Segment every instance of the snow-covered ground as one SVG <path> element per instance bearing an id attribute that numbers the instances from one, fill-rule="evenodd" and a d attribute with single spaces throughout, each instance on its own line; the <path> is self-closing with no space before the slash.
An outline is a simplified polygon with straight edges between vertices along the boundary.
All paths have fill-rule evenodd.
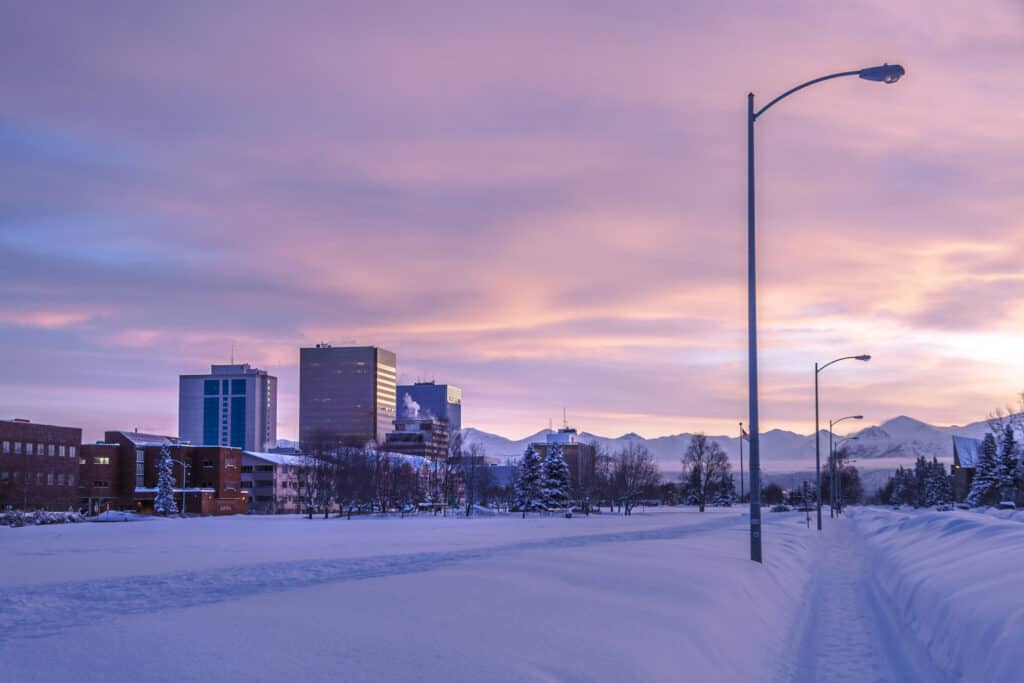
<path id="1" fill-rule="evenodd" d="M 297 517 L 237 517 L 0 529 L 0 655 L 5 681 L 195 680 L 498 681 L 750 680 L 754 681 L 1013 680 L 1010 643 L 1024 641 L 1018 567 L 1024 554 L 1024 525 L 974 513 L 905 513 L 859 509 L 817 534 L 797 512 L 767 515 L 764 567 L 748 561 L 747 521 L 741 510 L 667 510 L 623 516 L 605 514 L 588 518 L 412 518 L 307 520 Z M 957 546 L 1001 558 L 974 566 L 965 552 L 957 563 L 942 554 Z M 999 598 L 977 600 L 978 593 L 992 590 Z M 984 651 L 979 667 L 965 665 Z"/>

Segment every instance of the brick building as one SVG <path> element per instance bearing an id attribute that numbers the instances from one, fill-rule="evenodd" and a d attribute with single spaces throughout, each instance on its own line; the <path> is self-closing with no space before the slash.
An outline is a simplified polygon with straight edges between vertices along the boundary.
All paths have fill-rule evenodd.
<path id="1" fill-rule="evenodd" d="M 65 510 L 78 502 L 78 449 L 81 442 L 81 428 L 38 424 L 22 419 L 0 421 L 0 509 L 4 508 Z"/>
<path id="2" fill-rule="evenodd" d="M 119 462 L 117 444 L 100 443 L 84 444 L 80 447 L 78 463 L 79 467 L 79 485 L 78 489 L 79 507 L 89 513 L 97 513 L 107 509 L 123 507 L 119 504 L 117 486 L 119 478 L 117 469 Z"/>
<path id="3" fill-rule="evenodd" d="M 580 495 L 592 486 L 595 480 L 596 468 L 596 450 L 593 445 L 580 442 L 577 430 L 566 426 L 555 432 L 548 433 L 545 442 L 531 444 L 543 460 L 546 456 L 549 447 L 554 444 L 558 444 L 562 450 L 562 454 L 570 473 L 570 484 L 575 495 Z"/>
<path id="4" fill-rule="evenodd" d="M 234 514 L 246 512 L 249 497 L 241 489 L 242 450 L 236 448 L 217 446 L 194 446 L 180 443 L 176 437 L 121 431 L 107 431 L 103 442 L 86 447 L 81 462 L 82 473 L 81 504 L 96 510 L 104 508 L 131 509 L 146 512 L 151 511 L 156 494 L 159 461 L 163 447 L 168 449 L 173 460 L 174 496 L 180 509 L 184 503 L 186 512 L 204 514 Z"/>

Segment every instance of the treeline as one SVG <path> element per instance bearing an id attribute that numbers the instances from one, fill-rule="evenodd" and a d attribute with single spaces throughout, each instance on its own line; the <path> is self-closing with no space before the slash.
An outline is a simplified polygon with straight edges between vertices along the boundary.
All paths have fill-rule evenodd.
<path id="1" fill-rule="evenodd" d="M 303 510 L 310 518 L 315 514 L 322 514 L 326 519 L 332 511 L 349 516 L 357 512 L 410 512 L 424 507 L 435 512 L 444 512 L 455 505 L 464 504 L 469 515 L 476 505 L 496 504 L 507 507 L 512 504 L 514 491 L 510 485 L 498 482 L 486 462 L 484 450 L 476 444 L 464 449 L 460 438 L 453 438 L 446 457 L 431 459 L 385 453 L 371 447 L 314 445 L 295 469 L 297 493 Z"/>
<path id="2" fill-rule="evenodd" d="M 919 455 L 912 470 L 900 466 L 895 474 L 877 494 L 877 502 L 894 505 L 907 505 L 915 507 L 925 507 L 949 505 L 953 502 L 953 491 L 951 475 L 947 473 L 945 465 L 934 458 L 930 461 Z"/>

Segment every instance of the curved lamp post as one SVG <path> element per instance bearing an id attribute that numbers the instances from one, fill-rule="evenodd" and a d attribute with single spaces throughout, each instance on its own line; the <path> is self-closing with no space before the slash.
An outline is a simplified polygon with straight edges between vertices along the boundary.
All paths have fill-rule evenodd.
<path id="1" fill-rule="evenodd" d="M 755 109 L 753 92 L 748 94 L 748 348 L 750 447 L 750 537 L 751 561 L 762 562 L 762 544 L 760 502 L 759 440 L 759 426 L 757 380 L 756 286 L 754 150 L 754 125 L 757 119 L 776 103 L 799 90 L 823 81 L 846 76 L 856 76 L 864 80 L 895 84 L 906 72 L 902 66 L 884 64 L 857 70 L 840 72 L 813 79 L 784 92 L 759 110 Z M 819 506 L 819 529 L 820 525 L 820 510 Z"/>
<path id="2" fill-rule="evenodd" d="M 814 378 L 815 392 L 815 424 L 816 468 L 817 496 L 816 494 L 817 520 L 817 527 L 820 532 L 822 528 L 822 507 L 821 484 L 820 451 L 819 403 L 819 374 L 826 368 L 838 362 L 845 360 L 856 360 L 866 362 L 870 360 L 871 356 L 867 354 L 860 354 L 862 355 L 840 357 L 820 366 L 816 361 L 815 366 L 815 374 Z"/>
<path id="3" fill-rule="evenodd" d="M 863 415 L 852 415 L 835 420 L 829 420 L 829 457 L 830 479 L 830 518 L 834 518 L 836 505 L 837 479 L 837 473 L 835 463 L 835 456 L 833 446 L 833 430 L 835 425 L 843 421 L 852 419 L 859 420 L 863 419 Z M 843 440 L 854 439 L 858 437 L 849 437 Z"/>

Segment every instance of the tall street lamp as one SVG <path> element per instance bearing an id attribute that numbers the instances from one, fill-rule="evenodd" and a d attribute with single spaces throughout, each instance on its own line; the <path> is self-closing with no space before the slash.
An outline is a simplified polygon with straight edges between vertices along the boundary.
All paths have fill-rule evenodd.
<path id="1" fill-rule="evenodd" d="M 833 447 L 833 430 L 835 425 L 845 420 L 853 419 L 858 420 L 863 420 L 863 415 L 854 415 L 841 418 L 837 420 L 829 420 L 829 455 L 830 477 L 830 518 L 834 518 L 836 505 L 836 493 L 837 489 L 835 459 Z"/>
<path id="2" fill-rule="evenodd" d="M 813 79 L 784 92 L 759 110 L 755 109 L 753 92 L 748 94 L 748 349 L 750 445 L 749 457 L 750 477 L 750 539 L 751 561 L 762 562 L 762 543 L 760 505 L 759 439 L 759 428 L 757 376 L 756 287 L 754 151 L 754 122 L 777 102 L 802 89 L 825 80 L 848 76 L 857 76 L 865 80 L 887 83 L 896 83 L 906 72 L 901 65 L 884 65 L 837 73 Z M 820 510 L 819 506 L 819 530 L 820 526 Z"/>
<path id="3" fill-rule="evenodd" d="M 853 356 L 846 356 L 835 359 L 821 366 L 816 361 L 815 366 L 814 384 L 815 386 L 815 426 L 816 456 L 817 510 L 817 527 L 820 532 L 822 528 L 822 507 L 821 484 L 820 451 L 819 403 L 819 374 L 826 368 L 835 363 L 845 360 L 869 361 L 872 356 L 865 354 Z"/>

